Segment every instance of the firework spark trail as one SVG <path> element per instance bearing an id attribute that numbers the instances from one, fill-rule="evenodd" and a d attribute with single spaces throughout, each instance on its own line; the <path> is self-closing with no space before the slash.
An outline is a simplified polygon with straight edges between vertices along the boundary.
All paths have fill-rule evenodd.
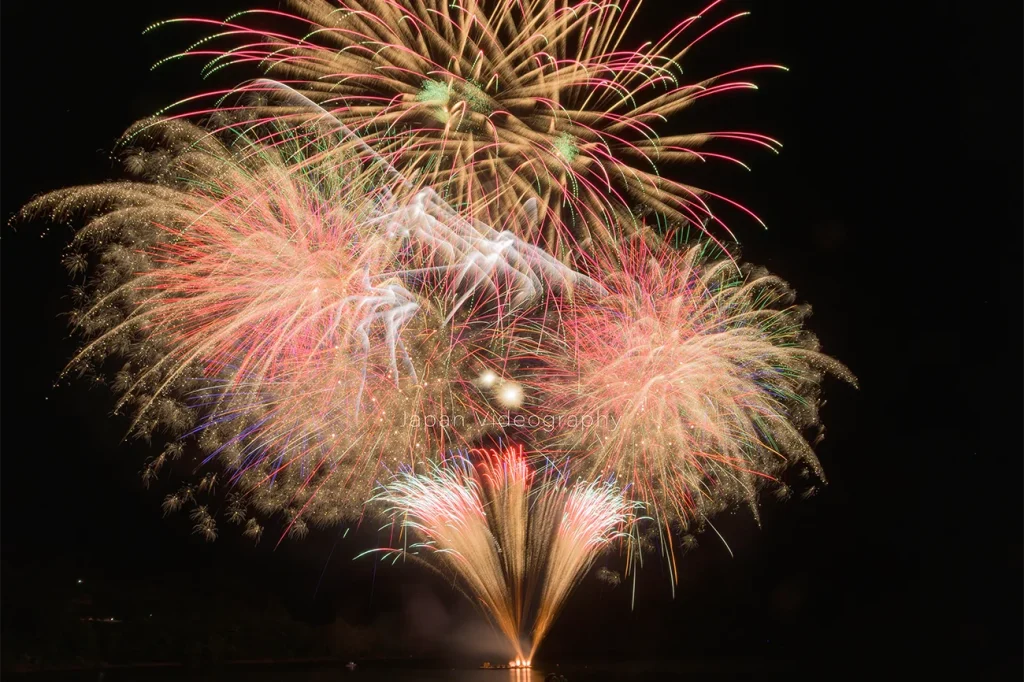
<path id="1" fill-rule="evenodd" d="M 820 478 L 824 474 L 802 431 L 818 425 L 818 388 L 825 372 L 855 382 L 847 369 L 818 350 L 817 339 L 801 325 L 810 309 L 792 304 L 793 293 L 783 281 L 758 269 L 745 268 L 738 273 L 732 261 L 710 259 L 704 249 L 694 247 L 681 253 L 656 253 L 640 244 L 626 260 L 625 270 L 603 282 L 612 293 L 590 305 L 581 305 L 566 327 L 566 354 L 550 356 L 561 361 L 562 378 L 549 381 L 545 406 L 555 414 L 591 414 L 593 428 L 563 430 L 554 436 L 558 447 L 578 454 L 590 476 L 610 476 L 632 487 L 660 524 L 686 527 L 695 521 L 699 528 L 709 516 L 736 502 L 747 501 L 756 514 L 756 489 L 764 482 L 778 482 L 779 473 L 793 461 L 804 463 Z"/>
<path id="2" fill-rule="evenodd" d="M 495 540 L 500 548 L 506 581 L 509 586 L 512 611 L 511 615 L 517 634 L 517 641 L 522 632 L 524 613 L 524 581 L 526 577 L 526 561 L 529 496 L 534 477 L 520 447 L 503 450 L 497 449 L 479 449 L 472 451 L 483 458 L 478 465 L 486 491 L 492 526 L 496 532 Z M 517 657 L 522 658 L 522 652 L 517 650 Z"/>
<path id="3" fill-rule="evenodd" d="M 777 66 L 762 64 L 734 69 L 696 82 L 683 82 L 681 64 L 696 44 L 746 14 L 718 15 L 717 1 L 671 28 L 662 38 L 635 49 L 623 47 L 641 1 L 558 3 L 547 0 L 473 0 L 453 5 L 445 0 L 414 1 L 342 0 L 335 5 L 318 0 L 290 0 L 285 11 L 249 10 L 222 21 L 195 18 L 162 22 L 153 27 L 182 22 L 209 26 L 214 32 L 185 51 L 162 62 L 190 55 L 208 58 L 205 75 L 241 63 L 273 77 L 326 108 L 397 167 L 417 174 L 419 180 L 474 218 L 503 229 L 518 229 L 526 240 L 543 244 L 558 258 L 576 258 L 580 246 L 613 245 L 620 234 L 645 230 L 643 215 L 652 210 L 661 230 L 716 229 L 732 238 L 710 203 L 717 202 L 750 212 L 721 196 L 664 177 L 661 165 L 721 160 L 747 166 L 727 153 L 698 150 L 709 142 L 749 144 L 777 151 L 779 143 L 758 133 L 728 131 L 659 135 L 660 124 L 707 97 L 756 88 L 747 76 Z M 258 96 L 243 106 L 255 117 L 298 122 L 317 115 L 290 99 L 274 101 L 275 87 L 257 79 L 236 89 L 191 97 L 180 105 L 240 92 Z M 535 220 L 521 221 L 525 201 L 533 201 Z"/>
<path id="4" fill-rule="evenodd" d="M 600 284 L 567 266 L 543 249 L 526 242 L 510 230 L 499 231 L 487 224 L 467 217 L 454 209 L 431 187 L 424 187 L 400 172 L 356 134 L 336 115 L 287 85 L 261 78 L 254 83 L 263 92 L 272 92 L 275 98 L 305 112 L 303 123 L 305 145 L 321 143 L 318 138 L 328 133 L 334 138 L 331 154 L 354 150 L 363 165 L 379 170 L 388 183 L 378 189 L 393 205 L 399 201 L 392 194 L 400 188 L 413 195 L 391 211 L 367 222 L 367 226 L 377 222 L 386 225 L 386 237 L 403 240 L 415 239 L 420 260 L 428 260 L 440 252 L 442 264 L 433 268 L 406 267 L 392 274 L 404 278 L 420 278 L 431 270 L 458 274 L 451 285 L 467 291 L 452 308 L 449 318 L 457 312 L 460 305 L 480 288 L 487 286 L 494 295 L 498 295 L 496 280 L 505 282 L 515 294 L 511 302 L 514 307 L 535 300 L 546 292 L 571 294 L 577 287 L 586 292 L 601 294 L 607 293 Z M 257 150 L 294 142 L 291 137 L 273 134 L 259 137 Z M 258 123 L 244 119 L 242 123 L 224 124 L 216 132 L 223 133 L 241 125 L 249 133 Z M 524 213 L 528 216 L 536 213 L 536 198 L 524 201 Z M 295 166 L 300 171 L 306 163 L 323 161 L 318 154 Z M 271 118 L 259 123 L 276 125 L 279 120 Z M 336 150 L 342 140 L 345 150 Z"/>
<path id="5" fill-rule="evenodd" d="M 346 125 L 338 116 L 287 85 L 265 79 L 259 79 L 252 84 L 261 92 L 274 94 L 275 99 L 304 112 L 303 126 L 306 144 L 315 144 L 325 131 L 359 154 L 360 162 L 380 171 L 389 183 L 380 188 L 381 193 L 394 201 L 390 187 L 418 190 L 401 208 L 376 220 L 387 225 L 386 236 L 395 239 L 408 239 L 415 236 L 420 246 L 420 260 L 426 259 L 436 251 L 443 252 L 443 265 L 435 268 L 445 272 L 458 271 L 455 285 L 464 285 L 468 275 L 470 281 L 466 297 L 493 276 L 501 276 L 517 292 L 512 302 L 514 306 L 535 299 L 545 291 L 572 293 L 577 286 L 584 291 L 601 294 L 607 293 L 599 283 L 570 268 L 543 249 L 526 242 L 510 230 L 498 231 L 488 224 L 467 217 L 454 209 L 431 187 L 420 189 L 421 185 L 399 171 Z M 259 139 L 260 147 L 292 142 L 291 138 L 272 135 Z M 426 273 L 424 269 L 412 267 L 394 274 L 405 277 L 419 277 Z M 229 124 L 217 131 L 222 133 L 239 125 L 250 131 L 256 123 L 244 118 L 241 124 Z M 525 199 L 523 212 L 528 216 L 536 213 L 536 198 Z M 278 119 L 271 118 L 261 122 L 265 124 L 278 123 Z M 456 303 L 451 314 L 459 307 Z"/>
<path id="6" fill-rule="evenodd" d="M 478 430 L 413 430 L 406 426 L 415 415 L 486 415 L 491 394 L 475 384 L 483 370 L 506 374 L 524 314 L 547 307 L 549 296 L 604 289 L 517 237 L 462 218 L 431 190 L 412 187 L 396 172 L 381 173 L 377 156 L 352 157 L 348 147 L 292 131 L 256 131 L 227 145 L 203 129 L 181 121 L 147 121 L 128 131 L 130 139 L 153 146 L 129 149 L 126 166 L 144 180 L 63 190 L 39 198 L 23 210 L 26 217 L 47 211 L 52 219 L 69 219 L 79 212 L 96 214 L 78 234 L 67 260 L 77 269 L 98 261 L 98 282 L 74 320 L 89 340 L 67 371 L 121 356 L 128 360 L 114 382 L 122 395 L 117 408 L 134 411 L 133 432 L 146 437 L 159 427 L 176 436 L 195 436 L 211 458 L 221 457 L 261 511 L 288 509 L 293 525 L 303 517 L 324 524 L 358 513 L 370 492 L 377 464 L 410 462 L 439 447 L 468 447 Z M 159 456 L 146 466 L 144 477 L 150 481 L 171 457 Z"/>
<path id="7" fill-rule="evenodd" d="M 640 505 L 627 501 L 620 490 L 608 483 L 586 483 L 580 481 L 568 488 L 546 493 L 558 498 L 558 504 L 546 504 L 545 509 L 556 509 L 561 516 L 544 536 L 547 558 L 536 615 L 532 630 L 531 647 L 527 661 L 532 660 L 537 650 L 571 592 L 591 567 L 596 558 L 616 540 L 631 541 L 631 532 Z"/>
<path id="8" fill-rule="evenodd" d="M 450 289 L 466 291 L 452 306 L 446 322 L 458 313 L 462 304 L 485 288 L 496 298 L 500 297 L 499 285 L 503 284 L 513 294 L 508 302 L 511 309 L 521 308 L 550 293 L 571 295 L 576 290 L 597 294 L 607 293 L 600 284 L 568 267 L 537 247 L 527 243 L 511 232 L 499 232 L 484 224 L 471 222 L 455 213 L 431 188 L 419 191 L 407 207 L 389 219 L 388 235 L 414 239 L 420 246 L 419 253 L 433 256 L 442 255 L 445 265 L 435 268 L 452 275 Z M 395 274 L 405 278 L 421 278 L 429 269 L 412 267 Z"/>
<path id="9" fill-rule="evenodd" d="M 704 526 L 712 514 L 745 500 L 755 512 L 759 487 L 777 483 L 793 461 L 824 479 L 805 432 L 818 426 L 818 392 L 827 372 L 855 382 L 845 367 L 821 353 L 787 284 L 761 270 L 739 265 L 718 238 L 735 239 L 716 212 L 722 205 L 750 212 L 723 196 L 663 177 L 661 164 L 735 158 L 697 148 L 711 142 L 779 146 L 766 136 L 734 131 L 660 136 L 659 125 L 704 97 L 754 87 L 745 77 L 767 65 L 742 68 L 687 85 L 680 64 L 695 44 L 742 15 L 713 19 L 719 0 L 636 51 L 623 46 L 641 1 L 432 0 L 289 0 L 290 11 L 245 11 L 224 22 L 190 20 L 219 30 L 184 53 L 211 57 L 206 73 L 244 62 L 274 77 L 179 102 L 179 111 L 217 96 L 214 107 L 136 123 L 123 138 L 128 182 L 60 190 L 30 202 L 21 217 L 89 218 L 64 259 L 72 273 L 93 275 L 76 292 L 75 326 L 87 340 L 66 371 L 99 372 L 114 358 L 125 361 L 112 382 L 135 435 L 148 438 L 160 429 L 176 440 L 144 465 L 147 486 L 195 440 L 202 453 L 195 466 L 219 459 L 230 472 L 223 482 L 212 471 L 164 498 L 165 513 L 189 506 L 195 534 L 217 538 L 216 509 L 200 499 L 230 484 L 225 516 L 258 542 L 264 528 L 247 510 L 286 519 L 285 538 L 362 513 L 383 471 L 398 471 L 373 497 L 416 541 L 395 556 L 415 556 L 456 577 L 509 640 L 517 665 L 528 665 L 568 597 L 602 551 L 619 542 L 627 547 L 627 574 L 639 553 L 638 521 L 650 520 L 677 581 L 673 530 Z M 472 446 L 509 437 L 489 416 L 500 407 L 552 419 L 550 433 L 515 431 L 549 454 L 544 470 L 532 470 L 520 447 L 479 449 Z M 694 228 L 707 245 L 668 249 L 688 240 Z M 436 452 L 465 453 L 437 462 Z M 569 460 L 581 479 L 568 482 Z"/>
<path id="10" fill-rule="evenodd" d="M 499 513 L 487 514 L 487 495 L 470 464 L 461 465 L 431 465 L 427 474 L 404 471 L 385 486 L 374 500 L 386 505 L 385 513 L 400 517 L 403 528 L 416 534 L 421 539 L 409 546 L 408 550 L 385 549 L 386 555 L 415 553 L 440 571 L 452 573 L 460 578 L 469 596 L 476 601 L 504 635 L 518 658 L 522 657 L 517 611 L 501 546 L 492 526 L 496 522 L 500 535 L 503 522 L 517 523 L 519 519 L 503 519 Z"/>
<path id="11" fill-rule="evenodd" d="M 382 486 L 374 501 L 418 539 L 406 549 L 388 548 L 370 551 L 392 556 L 413 556 L 441 572 L 456 576 L 468 594 L 504 634 L 514 653 L 513 665 L 528 666 L 566 599 L 600 554 L 616 541 L 631 542 L 639 504 L 627 501 L 619 489 L 608 483 L 565 483 L 561 476 L 536 478 L 519 445 L 502 448 L 473 450 L 440 463 L 430 464 L 424 473 L 406 469 Z"/>

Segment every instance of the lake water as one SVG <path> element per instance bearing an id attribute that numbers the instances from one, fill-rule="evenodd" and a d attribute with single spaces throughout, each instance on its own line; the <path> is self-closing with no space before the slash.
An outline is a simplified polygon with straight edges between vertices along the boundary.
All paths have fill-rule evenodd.
<path id="1" fill-rule="evenodd" d="M 505 670 L 483 670 L 475 668 L 396 666 L 385 663 L 364 663 L 352 671 L 337 666 L 292 668 L 277 666 L 232 666 L 199 670 L 167 669 L 158 670 L 120 669 L 55 673 L 44 672 L 20 675 L 15 678 L 35 681 L 64 680 L 103 682 L 151 681 L 156 682 L 471 682 L 546 682 L 545 678 L 551 673 L 562 675 L 567 682 L 589 682 L 686 680 L 692 682 L 703 680 L 775 680 L 821 679 L 821 671 L 809 666 L 783 665 L 771 662 L 721 662 L 701 664 L 676 662 L 634 662 L 619 663 L 544 665 L 531 669 Z"/>

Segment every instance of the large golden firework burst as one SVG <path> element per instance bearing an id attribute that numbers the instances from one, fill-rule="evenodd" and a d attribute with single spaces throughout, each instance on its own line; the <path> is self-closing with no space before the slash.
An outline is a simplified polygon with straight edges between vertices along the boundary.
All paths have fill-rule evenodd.
<path id="1" fill-rule="evenodd" d="M 513 229 L 566 261 L 595 246 L 614 244 L 618 237 L 655 227 L 658 234 L 694 227 L 716 238 L 731 234 L 718 217 L 714 206 L 733 201 L 662 174 L 666 164 L 736 158 L 702 149 L 710 140 L 737 141 L 776 149 L 776 141 L 756 133 L 730 131 L 660 134 L 661 124 L 706 96 L 756 87 L 745 77 L 770 65 L 747 66 L 691 83 L 683 79 L 682 62 L 696 43 L 744 14 L 715 16 L 717 2 L 673 26 L 659 40 L 631 48 L 627 33 L 642 0 L 572 2 L 543 0 L 338 0 L 286 0 L 284 11 L 248 10 L 221 22 L 184 19 L 218 27 L 216 32 L 181 54 L 210 56 L 207 73 L 238 63 L 255 65 L 269 80 L 255 80 L 230 92 L 246 96 L 229 101 L 257 117 L 293 121 L 331 114 L 403 172 L 438 191 L 453 206 L 499 229 Z"/>

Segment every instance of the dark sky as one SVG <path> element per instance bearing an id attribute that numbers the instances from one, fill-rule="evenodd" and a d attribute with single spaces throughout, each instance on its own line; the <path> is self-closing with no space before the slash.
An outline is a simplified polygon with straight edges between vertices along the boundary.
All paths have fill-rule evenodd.
<path id="1" fill-rule="evenodd" d="M 702 656 L 727 652 L 864 661 L 891 650 L 906 658 L 925 650 L 943 652 L 938 662 L 1020 661 L 1021 629 L 1021 53 L 1019 8 L 942 3 L 738 2 L 731 6 L 754 11 L 737 29 L 721 33 L 691 62 L 697 74 L 768 60 L 790 66 L 790 73 L 762 76 L 760 92 L 725 98 L 705 113 L 783 140 L 782 156 L 750 153 L 754 173 L 716 175 L 713 188 L 754 208 L 771 227 L 767 233 L 736 220 L 746 259 L 784 276 L 815 309 L 810 323 L 827 352 L 848 364 L 861 380 L 859 391 L 832 380 L 826 385 L 826 438 L 818 450 L 831 483 L 812 499 L 767 504 L 761 529 L 742 510 L 720 521 L 735 558 L 709 532 L 682 562 L 682 582 L 674 602 L 657 562 L 642 573 L 636 609 L 630 612 L 627 586 L 610 592 L 591 577 L 570 602 L 547 647 L 554 653 L 626 652 L 638 656 Z M 128 423 L 109 416 L 111 393 L 80 383 L 53 391 L 51 384 L 76 345 L 66 329 L 68 276 L 59 261 L 69 230 L 22 224 L 2 232 L 2 547 L 4 604 L 27 572 L 46 569 L 59 579 L 154 580 L 185 595 L 254 590 L 276 595 L 296 619 L 319 624 L 336 618 L 409 627 L 397 614 L 410 591 L 460 611 L 456 595 L 411 566 L 380 569 L 350 559 L 375 541 L 365 529 L 337 543 L 337 532 L 316 532 L 300 544 L 250 546 L 231 536 L 209 546 L 190 534 L 187 518 L 160 519 L 161 489 L 143 490 L 137 474 L 149 447 L 121 442 Z M 102 3 L 4 3 L 2 205 L 5 220 L 35 193 L 117 175 L 108 151 L 128 124 L 199 88 L 198 61 L 149 72 L 152 62 L 189 43 L 187 32 L 140 33 L 154 20 L 190 14 L 219 17 L 246 6 L 238 2 L 146 2 L 129 9 Z M 674 2 L 651 6 L 636 39 L 683 11 Z"/>

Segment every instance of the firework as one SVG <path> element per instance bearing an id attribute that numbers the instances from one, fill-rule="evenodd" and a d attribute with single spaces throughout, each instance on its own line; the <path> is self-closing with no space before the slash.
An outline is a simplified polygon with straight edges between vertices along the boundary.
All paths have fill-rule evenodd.
<path id="1" fill-rule="evenodd" d="M 183 53 L 210 57 L 207 73 L 250 62 L 266 77 L 181 102 L 173 117 L 139 121 L 121 140 L 129 181 L 63 190 L 35 199 L 21 215 L 63 221 L 86 217 L 64 260 L 74 275 L 89 274 L 71 319 L 86 341 L 65 372 L 109 374 L 134 435 L 171 441 L 141 471 L 147 486 L 185 456 L 196 475 L 163 498 L 165 514 L 187 509 L 194 533 L 213 541 L 219 514 L 258 543 L 267 517 L 284 517 L 283 539 L 371 511 L 399 530 L 385 555 L 415 558 L 452 577 L 509 641 L 515 667 L 527 667 L 567 600 L 601 553 L 617 543 L 625 549 L 626 576 L 639 556 L 660 544 L 677 580 L 673 532 L 682 531 L 681 549 L 696 547 L 694 534 L 717 512 L 744 501 L 755 511 L 760 487 L 776 483 L 793 462 L 825 479 L 806 436 L 818 423 L 818 392 L 825 373 L 856 381 L 844 366 L 821 353 L 788 284 L 760 269 L 737 265 L 719 237 L 733 238 L 716 209 L 735 202 L 662 175 L 665 164 L 736 158 L 703 149 L 709 142 L 779 146 L 764 135 L 741 132 L 660 134 L 661 125 L 705 96 L 755 87 L 745 78 L 768 65 L 744 67 L 699 81 L 683 81 L 681 63 L 699 41 L 742 15 L 714 17 L 718 0 L 651 43 L 630 49 L 628 31 L 641 2 L 522 0 L 338 0 L 288 0 L 288 11 L 247 11 L 214 25 L 217 32 Z M 483 448 L 513 436 L 546 453 L 528 460 L 522 446 Z M 623 576 L 607 569 L 600 579 L 618 585 Z M 212 108 L 186 110 L 214 96 Z M 202 468 L 216 460 L 225 471 Z"/>
<path id="2" fill-rule="evenodd" d="M 603 281 L 610 294 L 591 305 L 580 306 L 565 328 L 566 348 L 560 380 L 550 381 L 547 406 L 555 414 L 586 415 L 582 428 L 562 428 L 555 437 L 560 449 L 576 453 L 594 474 L 610 475 L 631 488 L 663 526 L 701 524 L 713 514 L 734 503 L 745 501 L 756 511 L 756 491 L 762 483 L 777 482 L 778 474 L 793 461 L 802 462 L 821 478 L 823 471 L 802 433 L 818 424 L 818 389 L 824 373 L 832 373 L 852 382 L 854 378 L 841 364 L 819 352 L 816 338 L 801 325 L 810 309 L 792 304 L 793 294 L 785 282 L 759 268 L 738 268 L 732 260 L 709 258 L 707 250 L 696 246 L 681 253 L 653 252 L 642 245 L 629 251 L 624 269 Z"/>
<path id="3" fill-rule="evenodd" d="M 533 523 L 545 530 L 534 533 L 536 546 L 534 555 L 545 556 L 535 619 L 531 630 L 531 647 L 527 662 L 531 660 L 570 594 L 591 567 L 596 558 L 614 541 L 623 540 L 628 546 L 633 539 L 631 532 L 641 506 L 626 499 L 618 488 L 606 482 L 585 483 L 581 480 L 570 486 L 556 486 L 545 494 L 546 499 L 539 504 L 542 521 Z M 551 513 L 555 509 L 555 517 L 543 518 Z"/>
<path id="4" fill-rule="evenodd" d="M 400 474 L 378 494 L 377 500 L 388 507 L 385 512 L 401 516 L 403 528 L 419 536 L 419 540 L 410 545 L 407 551 L 419 554 L 433 561 L 438 569 L 458 575 L 471 598 L 478 602 L 509 642 L 518 658 L 522 657 L 519 635 L 519 609 L 513 594 L 512 576 L 506 573 L 508 566 L 502 556 L 502 548 L 495 534 L 504 538 L 521 535 L 523 531 L 504 526 L 521 524 L 525 519 L 518 515 L 509 518 L 497 513 L 488 518 L 486 490 L 468 462 L 462 460 L 450 466 L 432 465 L 427 474 L 416 474 L 410 471 Z M 525 481 L 519 480 L 518 492 L 522 495 L 526 492 Z M 511 565 L 519 565 L 520 551 L 511 560 Z"/>
<path id="5" fill-rule="evenodd" d="M 579 248 L 614 245 L 619 234 L 637 232 L 654 222 L 664 232 L 688 228 L 728 231 L 710 204 L 728 201 L 715 194 L 664 176 L 664 165 L 722 160 L 743 164 L 727 153 L 702 150 L 708 142 L 745 143 L 776 150 L 778 143 L 762 134 L 731 131 L 662 134 L 662 123 L 706 97 L 755 87 L 748 77 L 772 65 L 749 65 L 693 82 L 683 79 L 682 63 L 701 40 L 744 15 L 719 13 L 717 0 L 696 15 L 675 24 L 659 39 L 633 48 L 627 30 L 640 9 L 640 0 L 558 3 L 547 0 L 446 1 L 290 0 L 284 10 L 249 10 L 222 21 L 179 19 L 213 27 L 215 32 L 175 58 L 193 54 L 209 58 L 206 74 L 237 64 L 251 65 L 278 84 L 259 79 L 230 92 L 247 96 L 229 106 L 248 110 L 253 118 L 295 122 L 320 115 L 290 99 L 278 100 L 282 84 L 325 108 L 390 161 L 468 215 L 500 229 L 516 229 L 529 241 L 543 243 L 558 259 L 576 259 Z"/>
<path id="6" fill-rule="evenodd" d="M 427 451 L 467 446 L 495 424 L 483 419 L 505 395 L 479 383 L 480 375 L 510 376 L 538 324 L 529 320 L 530 310 L 545 310 L 557 292 L 603 290 L 521 239 L 460 217 L 430 190 L 415 190 L 392 172 L 382 172 L 377 157 L 354 156 L 349 146 L 306 131 L 257 131 L 226 144 L 203 128 L 179 121 L 146 121 L 130 130 L 126 166 L 140 180 L 57 191 L 35 201 L 23 210 L 26 217 L 46 213 L 54 220 L 67 220 L 82 212 L 94 216 L 76 237 L 66 259 L 75 273 L 91 267 L 96 275 L 73 322 L 88 340 L 66 371 L 101 369 L 111 357 L 124 359 L 112 382 L 121 395 L 116 409 L 132 413 L 132 432 L 147 438 L 160 429 L 172 437 L 195 437 L 208 461 L 218 457 L 232 472 L 229 482 L 246 492 L 249 503 L 263 513 L 285 512 L 291 532 L 358 514 L 370 493 L 379 467 L 419 461 Z M 183 451 L 180 442 L 146 464 L 142 477 L 147 483 Z M 171 495 L 171 508 L 194 498 Z M 196 525 L 209 529 L 208 513 Z"/>
<path id="7" fill-rule="evenodd" d="M 539 478 L 530 467 L 520 445 L 496 449 L 478 449 L 427 465 L 426 471 L 402 470 L 374 497 L 412 538 L 408 546 L 372 550 L 389 556 L 418 558 L 442 573 L 454 575 L 467 595 L 483 609 L 508 640 L 514 655 L 512 667 L 527 667 L 566 599 L 597 557 L 617 539 L 629 543 L 638 505 L 626 500 L 619 489 L 607 483 L 567 482 L 562 474 L 547 471 Z"/>

